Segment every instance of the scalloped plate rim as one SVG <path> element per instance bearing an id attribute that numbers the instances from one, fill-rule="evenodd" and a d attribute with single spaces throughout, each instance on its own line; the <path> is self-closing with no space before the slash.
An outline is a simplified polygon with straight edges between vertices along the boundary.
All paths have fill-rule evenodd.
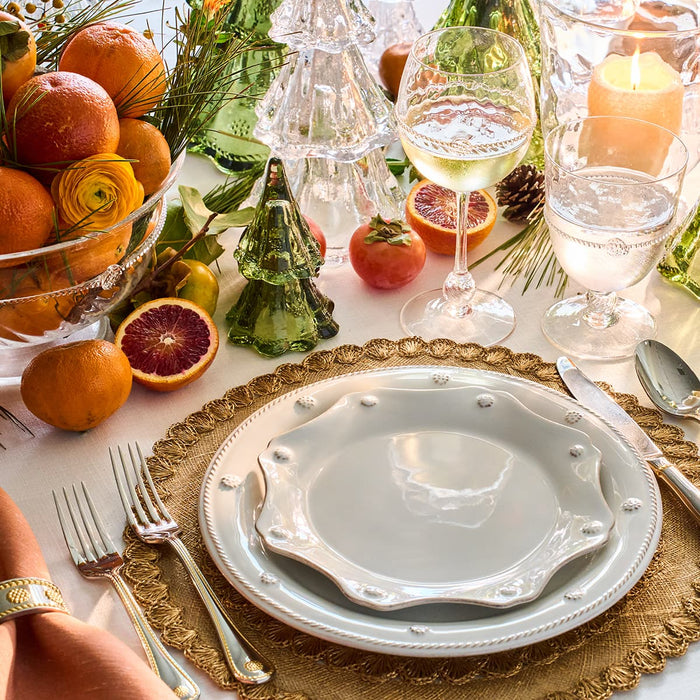
<path id="1" fill-rule="evenodd" d="M 549 452 L 553 438 L 545 432 L 559 433 L 559 442 L 565 444 L 564 435 L 570 435 L 567 447 L 583 442 L 586 446 L 585 464 L 591 464 L 585 481 L 593 487 L 588 495 L 589 520 L 599 520 L 602 529 L 587 537 L 569 527 L 563 540 L 562 531 L 568 523 L 565 516 L 559 515 L 557 524 L 535 548 L 518 557 L 489 583 L 467 579 L 449 584 L 411 582 L 380 574 L 345 557 L 337 548 L 327 544 L 324 534 L 315 527 L 309 514 L 309 492 L 300 481 L 311 478 L 328 465 L 319 462 L 319 455 L 308 454 L 309 450 L 322 452 L 325 458 L 323 436 L 331 435 L 338 422 L 354 426 L 364 437 L 373 426 L 383 433 L 384 429 L 369 416 L 378 407 L 358 409 L 368 392 L 354 392 L 340 397 L 333 406 L 311 420 L 273 439 L 258 458 L 265 482 L 265 496 L 256 523 L 256 530 L 270 550 L 309 565 L 332 580 L 351 601 L 378 610 L 394 610 L 420 604 L 443 602 L 465 603 L 501 608 L 522 604 L 537 598 L 557 570 L 569 562 L 602 546 L 607 542 L 614 518 L 604 498 L 599 478 L 601 455 L 585 433 L 568 425 L 549 420 L 530 410 L 509 392 L 478 386 L 464 386 L 420 389 L 381 387 L 371 392 L 371 399 L 386 397 L 399 394 L 398 400 L 407 412 L 416 408 L 409 399 L 429 401 L 462 409 L 463 413 L 453 414 L 458 425 L 445 425 L 445 430 L 453 432 L 468 421 L 467 395 L 478 402 L 480 393 L 492 396 L 501 410 L 522 412 L 520 420 L 530 421 L 532 430 L 540 429 L 539 439 L 534 442 L 536 448 L 542 446 Z M 576 477 L 578 458 L 569 454 L 569 464 L 564 464 L 563 454 L 561 462 L 543 459 L 544 471 L 562 468 L 559 476 Z M 566 488 L 575 493 L 577 484 L 567 483 L 560 490 L 558 504 L 565 513 L 573 511 L 575 497 L 567 499 Z M 276 462 L 275 451 L 289 448 L 297 460 L 293 471 Z M 344 432 L 344 443 L 333 448 L 340 452 L 357 436 Z M 545 558 L 542 551 L 556 541 L 560 545 Z M 292 498 L 297 488 L 308 497 L 297 501 Z M 282 539 L 274 536 L 275 527 L 290 535 Z M 385 513 L 400 528 L 399 514 Z M 430 415 L 429 407 L 422 407 L 420 413 Z"/>
<path id="2" fill-rule="evenodd" d="M 202 538 L 217 568 L 233 587 L 259 609 L 291 627 L 330 642 L 372 652 L 418 657 L 458 657 L 500 652 L 549 639 L 589 621 L 619 601 L 643 575 L 657 547 L 661 532 L 662 508 L 658 484 L 649 466 L 635 451 L 628 441 L 608 422 L 567 395 L 538 383 L 493 371 L 449 365 L 422 364 L 355 371 L 295 388 L 269 401 L 238 425 L 216 451 L 204 475 L 199 498 L 199 521 Z M 468 383 L 475 377 L 509 385 L 515 394 L 525 393 L 528 400 L 541 404 L 543 414 L 557 406 L 558 410 L 582 416 L 629 465 L 605 466 L 606 453 L 603 449 L 604 472 L 613 472 L 615 487 L 626 484 L 644 491 L 635 495 L 643 522 L 640 526 L 619 517 L 607 545 L 594 555 L 587 566 L 534 601 L 508 610 L 493 623 L 488 607 L 483 617 L 467 620 L 448 614 L 445 619 L 426 615 L 412 615 L 424 607 L 409 608 L 410 619 L 396 620 L 366 608 L 352 609 L 332 597 L 337 587 L 315 571 L 313 576 L 325 579 L 327 588 L 312 590 L 313 581 L 291 579 L 285 563 L 292 560 L 266 553 L 254 527 L 255 509 L 260 506 L 262 478 L 254 458 L 269 441 L 269 435 L 260 439 L 261 444 L 249 448 L 251 462 L 240 461 L 234 453 L 245 440 L 252 440 L 262 418 L 282 409 L 288 402 L 304 411 L 313 394 L 349 383 L 363 387 L 431 378 L 436 382 L 457 377 Z M 611 506 L 623 508 L 626 501 L 613 492 Z M 238 503 L 247 503 L 251 498 L 250 511 L 235 511 Z"/>

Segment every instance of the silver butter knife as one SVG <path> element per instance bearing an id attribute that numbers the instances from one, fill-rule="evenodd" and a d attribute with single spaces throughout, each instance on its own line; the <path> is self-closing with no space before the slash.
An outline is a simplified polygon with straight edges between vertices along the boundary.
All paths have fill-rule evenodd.
<path id="1" fill-rule="evenodd" d="M 676 494 L 700 522 L 700 489 L 682 474 L 680 470 L 665 458 L 662 452 L 635 421 L 605 392 L 601 389 L 566 357 L 560 357 L 556 363 L 559 374 L 572 395 L 585 406 L 606 420 L 626 438 L 646 461 L 654 467 L 658 478 L 662 479 Z"/>

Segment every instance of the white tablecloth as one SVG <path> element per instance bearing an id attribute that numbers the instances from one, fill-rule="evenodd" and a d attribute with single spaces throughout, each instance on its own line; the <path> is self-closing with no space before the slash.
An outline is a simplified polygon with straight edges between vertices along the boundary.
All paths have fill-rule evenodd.
<path id="1" fill-rule="evenodd" d="M 207 401 L 221 396 L 225 390 L 268 372 L 281 363 L 301 360 L 301 355 L 290 354 L 274 360 L 262 358 L 249 349 L 225 343 L 225 315 L 243 285 L 232 256 L 238 234 L 230 231 L 221 238 L 226 250 L 221 259 L 221 294 L 215 318 L 223 339 L 213 366 L 197 382 L 173 394 L 157 394 L 135 384 L 127 403 L 103 424 L 83 434 L 67 433 L 41 423 L 24 409 L 17 386 L 0 388 L 0 403 L 25 421 L 37 436 L 32 439 L 9 433 L 3 424 L 1 440 L 9 449 L 0 453 L 0 483 L 20 506 L 36 534 L 55 582 L 60 586 L 74 616 L 111 631 L 141 654 L 139 641 L 114 591 L 107 585 L 82 579 L 70 560 L 59 529 L 50 490 L 83 479 L 90 488 L 115 542 L 120 542 L 125 519 L 110 470 L 107 447 L 137 440 L 145 448 L 164 435 L 168 427 L 199 408 Z M 366 286 L 349 267 L 322 270 L 318 286 L 336 303 L 334 316 L 341 326 L 337 337 L 319 344 L 318 350 L 348 343 L 360 344 L 374 337 L 400 338 L 403 334 L 397 318 L 403 302 L 419 291 L 440 286 L 452 262 L 446 257 L 429 254 L 425 269 L 413 283 L 397 291 L 379 292 Z M 647 279 L 626 292 L 626 296 L 640 302 L 655 314 L 659 322 L 658 339 L 680 352 L 700 373 L 700 303 L 689 294 L 671 285 L 654 272 Z M 535 353 L 552 362 L 560 353 L 546 341 L 540 330 L 540 318 L 553 300 L 551 288 L 521 293 L 520 287 L 501 289 L 517 311 L 517 327 L 505 343 L 510 349 Z M 695 644 L 682 658 L 670 660 L 664 673 L 643 678 L 639 688 L 624 695 L 631 700 L 673 699 L 688 700 L 700 697 L 697 680 L 700 661 L 700 644 Z M 617 390 L 634 393 L 650 406 L 637 380 L 630 360 L 613 363 L 582 361 L 578 364 L 594 379 L 609 381 Z M 206 159 L 189 156 L 179 182 L 207 191 L 221 177 Z M 495 290 L 502 279 L 491 261 L 473 270 L 479 287 Z M 206 676 L 186 664 L 201 687 L 204 700 L 232 697 L 215 687 Z M 473 255 L 479 257 L 516 229 L 500 222 L 489 238 Z M 431 25 L 440 8 L 428 7 L 428 0 L 420 0 L 419 8 L 426 27 Z M 700 426 L 689 421 L 681 424 L 690 439 L 700 441 Z"/>

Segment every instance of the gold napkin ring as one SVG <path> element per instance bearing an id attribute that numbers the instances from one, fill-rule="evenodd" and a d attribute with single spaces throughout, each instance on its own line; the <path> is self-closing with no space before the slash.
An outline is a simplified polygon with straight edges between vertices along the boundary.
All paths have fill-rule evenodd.
<path id="1" fill-rule="evenodd" d="M 50 581 L 38 578 L 16 578 L 0 582 L 0 623 L 22 615 L 45 611 L 69 612 L 58 587 Z"/>

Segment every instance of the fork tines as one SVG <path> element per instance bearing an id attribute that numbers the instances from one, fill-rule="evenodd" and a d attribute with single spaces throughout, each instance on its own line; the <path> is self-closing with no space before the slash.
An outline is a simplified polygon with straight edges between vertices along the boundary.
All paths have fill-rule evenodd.
<path id="1" fill-rule="evenodd" d="M 82 498 L 74 483 L 72 487 L 73 499 L 72 503 L 66 488 L 62 488 L 62 499 L 54 490 L 52 492 L 59 520 L 65 541 L 76 566 L 81 566 L 109 556 L 118 556 L 116 549 L 103 524 L 97 512 L 85 483 L 81 481 Z M 63 510 L 64 506 L 68 513 L 70 521 L 65 517 Z M 77 536 L 78 544 L 73 535 Z"/>
<path id="2" fill-rule="evenodd" d="M 131 445 L 127 446 L 131 466 L 128 465 L 121 447 L 117 448 L 119 458 L 120 468 L 111 447 L 109 449 L 110 458 L 116 483 L 128 522 L 131 526 L 146 525 L 152 522 L 172 521 L 171 516 L 159 496 L 146 462 L 139 445 L 135 442 L 135 450 Z M 142 506 L 145 505 L 148 515 Z"/>

